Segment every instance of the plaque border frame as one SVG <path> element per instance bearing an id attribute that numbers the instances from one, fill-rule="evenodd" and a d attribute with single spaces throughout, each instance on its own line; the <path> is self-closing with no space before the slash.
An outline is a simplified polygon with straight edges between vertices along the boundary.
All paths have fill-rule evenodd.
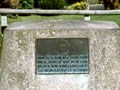
<path id="1" fill-rule="evenodd" d="M 79 74 L 85 74 L 86 75 L 90 73 L 90 44 L 89 46 L 90 42 L 89 38 L 80 38 L 76 37 L 78 38 L 74 37 L 76 38 L 72 37 L 66 38 L 67 37 L 63 38 L 65 37 L 61 38 L 36 38 L 35 41 L 35 75 L 73 75 L 71 74 L 79 75 L 77 74 L 81 75 Z M 37 53 L 36 46 L 37 40 L 41 40 L 39 39 L 46 39 L 44 40 L 55 39 L 87 39 L 88 41 L 88 73 L 69 73 L 71 72 L 67 73 L 59 73 L 61 72 L 57 73 L 48 73 L 50 72 L 46 73 L 38 73 L 37 70 L 37 57 L 36 59 L 37 55 L 36 57 Z"/>

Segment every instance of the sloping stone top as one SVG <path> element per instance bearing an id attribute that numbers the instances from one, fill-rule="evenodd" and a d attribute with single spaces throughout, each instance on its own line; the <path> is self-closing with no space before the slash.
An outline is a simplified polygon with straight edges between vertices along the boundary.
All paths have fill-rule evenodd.
<path id="1" fill-rule="evenodd" d="M 104 21 L 85 21 L 75 20 L 69 21 L 57 20 L 53 20 L 47 21 L 49 20 L 43 20 L 45 21 L 33 22 L 18 22 L 14 23 L 9 26 L 8 26 L 7 30 L 39 30 L 54 29 L 59 29 L 57 30 L 63 29 L 67 30 L 74 29 L 89 29 L 102 30 L 100 29 L 106 30 L 115 29 L 116 31 L 119 27 L 116 23 L 112 22 Z"/>

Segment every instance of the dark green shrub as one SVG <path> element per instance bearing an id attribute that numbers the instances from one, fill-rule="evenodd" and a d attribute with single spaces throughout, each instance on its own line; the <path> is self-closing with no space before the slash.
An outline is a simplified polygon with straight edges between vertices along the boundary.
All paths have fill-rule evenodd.
<path id="1" fill-rule="evenodd" d="M 105 9 L 109 10 L 112 9 L 119 9 L 120 7 L 120 0 L 99 0 L 99 2 L 104 4 Z"/>
<path id="2" fill-rule="evenodd" d="M 66 1 L 64 0 L 39 0 L 38 3 L 40 8 L 45 9 L 60 9 L 64 8 L 65 4 L 66 6 Z"/>
<path id="3" fill-rule="evenodd" d="M 1 9 L 2 5 L 3 0 L 0 0 L 0 7 Z"/>
<path id="4" fill-rule="evenodd" d="M 13 8 L 14 9 L 19 8 L 20 3 L 19 0 L 1 0 L 0 3 L 1 1 L 0 6 L 2 8 Z"/>
<path id="5" fill-rule="evenodd" d="M 72 4 L 78 2 L 85 1 L 87 0 L 66 0 L 68 4 Z"/>
<path id="6" fill-rule="evenodd" d="M 32 9 L 34 6 L 34 0 L 20 0 L 20 8 L 25 9 Z"/>
<path id="7" fill-rule="evenodd" d="M 75 10 L 83 10 L 87 9 L 88 5 L 87 6 L 87 2 L 82 2 L 84 1 L 75 3 L 68 7 L 68 9 Z"/>
<path id="8" fill-rule="evenodd" d="M 10 8 L 10 0 L 1 0 L 0 3 L 0 7 L 3 8 Z"/>

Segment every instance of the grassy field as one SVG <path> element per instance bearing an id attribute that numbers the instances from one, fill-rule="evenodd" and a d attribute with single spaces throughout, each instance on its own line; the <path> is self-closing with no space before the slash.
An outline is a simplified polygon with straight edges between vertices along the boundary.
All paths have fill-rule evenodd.
<path id="1" fill-rule="evenodd" d="M 34 21 L 49 20 L 84 20 L 84 16 L 82 15 L 65 15 L 51 16 L 44 16 L 33 15 L 29 16 L 20 16 L 16 18 L 12 18 L 8 17 L 8 24 L 10 24 L 14 22 L 18 22 L 29 21 Z M 116 22 L 120 27 L 120 15 L 93 15 L 92 17 L 91 15 L 91 20 L 98 21 L 111 21 Z"/>
<path id="2" fill-rule="evenodd" d="M 111 21 L 116 22 L 120 27 L 120 15 L 96 15 L 91 17 L 92 20 L 103 21 Z"/>
<path id="3" fill-rule="evenodd" d="M 83 18 L 83 16 L 75 15 L 68 15 L 70 16 L 66 15 L 62 15 L 52 16 L 42 16 L 36 15 L 32 15 L 30 16 L 19 16 L 17 19 L 13 18 L 8 18 L 8 23 L 11 24 L 12 22 L 16 22 L 20 21 L 18 22 L 27 21 L 35 21 L 48 20 L 78 20 L 78 19 L 82 20 Z"/>

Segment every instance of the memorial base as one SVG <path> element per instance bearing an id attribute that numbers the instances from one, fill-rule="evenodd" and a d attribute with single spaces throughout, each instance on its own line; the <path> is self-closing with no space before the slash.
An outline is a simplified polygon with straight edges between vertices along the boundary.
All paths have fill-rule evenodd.
<path id="1" fill-rule="evenodd" d="M 1 60 L 1 64 L 0 85 L 0 90 L 120 90 L 120 37 L 120 33 L 118 25 L 112 22 L 102 22 L 100 21 L 96 22 L 90 21 L 92 22 L 76 21 L 58 21 L 54 20 L 52 21 L 31 22 L 15 23 L 11 24 L 5 31 L 4 33 L 3 44 Z M 86 44 L 73 44 L 73 49 L 80 46 L 85 47 L 84 49 L 83 47 L 83 51 L 88 50 L 89 60 L 88 64 L 89 72 L 85 73 L 80 73 L 76 74 L 71 71 L 71 74 L 67 73 L 62 75 L 60 71 L 59 74 L 54 73 L 50 74 L 47 71 L 47 75 L 38 71 L 40 74 L 36 73 L 37 69 L 36 68 L 36 54 L 37 56 L 36 50 L 40 49 L 39 48 L 39 44 L 37 49 L 36 44 L 36 40 L 39 39 L 45 39 L 47 38 L 48 40 L 60 38 L 75 39 L 86 38 L 90 41 Z M 66 46 L 68 44 L 60 44 L 60 49 L 58 53 L 62 55 L 63 54 L 69 53 L 66 48 L 70 45 Z M 43 51 L 44 52 L 38 52 L 38 54 L 43 53 L 39 55 L 43 55 L 47 53 Z M 42 42 L 38 43 L 41 45 L 46 45 Z M 51 53 L 55 54 L 53 52 L 50 47 L 50 49 Z M 87 49 L 85 45 L 89 45 L 88 49 Z M 47 46 L 52 47 L 52 46 L 48 44 Z M 81 49 L 75 49 L 75 53 L 77 50 Z M 74 46 L 75 45 L 80 45 L 78 46 Z M 73 52 L 71 55 L 74 54 Z"/>

